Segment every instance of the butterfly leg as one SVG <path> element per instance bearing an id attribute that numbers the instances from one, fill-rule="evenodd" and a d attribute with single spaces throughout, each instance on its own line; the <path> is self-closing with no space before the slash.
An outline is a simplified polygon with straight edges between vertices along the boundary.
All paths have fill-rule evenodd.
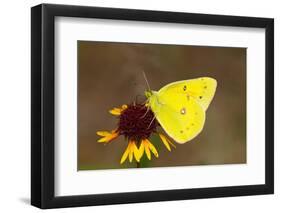
<path id="1" fill-rule="evenodd" d="M 148 129 L 149 129 L 156 117 L 155 114 L 149 125 L 147 128 Z"/>
<path id="2" fill-rule="evenodd" d="M 150 109 L 147 107 L 147 109 L 143 116 L 140 117 L 140 119 L 144 118 L 146 116 Z"/>

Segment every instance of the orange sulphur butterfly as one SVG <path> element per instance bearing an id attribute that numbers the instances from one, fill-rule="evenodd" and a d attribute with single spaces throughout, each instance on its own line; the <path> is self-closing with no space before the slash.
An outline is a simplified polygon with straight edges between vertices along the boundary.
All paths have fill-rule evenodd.
<path id="1" fill-rule="evenodd" d="M 154 91 L 150 90 L 145 92 L 147 99 L 147 105 L 150 107 L 158 121 L 167 134 L 177 142 L 182 144 L 191 140 L 195 137 L 202 131 L 205 121 L 206 111 L 214 96 L 216 89 L 217 83 L 215 79 L 208 77 L 202 77 L 194 79 L 179 81 L 171 83 L 165 86 L 158 91 Z"/>

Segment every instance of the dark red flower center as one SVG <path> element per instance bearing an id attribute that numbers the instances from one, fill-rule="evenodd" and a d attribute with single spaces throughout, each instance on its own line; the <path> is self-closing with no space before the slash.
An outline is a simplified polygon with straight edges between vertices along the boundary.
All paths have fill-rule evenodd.
<path id="1" fill-rule="evenodd" d="M 120 119 L 118 124 L 118 128 L 119 134 L 121 134 L 128 138 L 130 140 L 134 140 L 139 141 L 143 139 L 149 138 L 152 133 L 155 132 L 158 124 L 156 120 L 152 111 L 147 107 L 143 104 L 132 104 L 127 106 L 129 107 L 123 111 L 120 116 Z"/>

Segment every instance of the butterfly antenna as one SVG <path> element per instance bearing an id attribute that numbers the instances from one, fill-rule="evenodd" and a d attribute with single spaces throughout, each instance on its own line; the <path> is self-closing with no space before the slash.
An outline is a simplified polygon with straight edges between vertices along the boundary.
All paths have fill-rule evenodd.
<path id="1" fill-rule="evenodd" d="M 151 91 L 148 80 L 144 71 L 143 70 L 143 75 L 147 85 L 149 91 Z"/>

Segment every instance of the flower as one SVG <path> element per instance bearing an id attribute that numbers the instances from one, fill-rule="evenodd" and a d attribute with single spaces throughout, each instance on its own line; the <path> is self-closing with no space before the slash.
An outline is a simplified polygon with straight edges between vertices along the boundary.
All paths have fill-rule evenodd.
<path id="1" fill-rule="evenodd" d="M 151 109 L 144 104 L 132 104 L 128 105 L 123 105 L 119 108 L 114 108 L 109 111 L 112 115 L 117 116 L 118 120 L 117 128 L 111 131 L 98 131 L 97 134 L 102 137 L 97 142 L 107 144 L 119 136 L 123 135 L 128 142 L 127 147 L 121 158 L 120 163 L 121 165 L 128 158 L 130 163 L 135 159 L 138 163 L 140 160 L 143 156 L 145 152 L 145 154 L 150 161 L 151 159 L 151 152 L 157 159 L 159 155 L 157 150 L 153 144 L 149 139 L 152 134 L 158 134 L 161 140 L 167 149 L 171 152 L 171 146 L 175 147 L 175 145 L 163 134 L 157 131 L 157 128 L 159 125 Z"/>

